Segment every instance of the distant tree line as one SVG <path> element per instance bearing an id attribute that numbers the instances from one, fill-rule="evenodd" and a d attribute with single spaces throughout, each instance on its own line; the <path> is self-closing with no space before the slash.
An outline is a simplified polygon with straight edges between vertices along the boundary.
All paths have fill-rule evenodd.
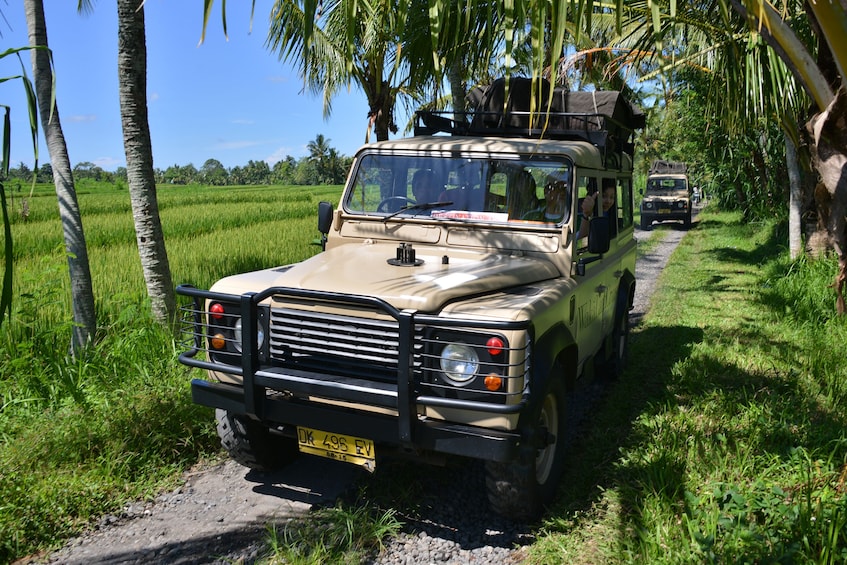
<path id="1" fill-rule="evenodd" d="M 288 156 L 271 166 L 267 162 L 250 160 L 246 165 L 227 168 L 219 160 L 209 158 L 199 169 L 192 164 L 170 166 L 165 169 L 155 168 L 156 184 L 200 184 L 217 186 L 277 184 L 282 185 L 310 185 L 343 184 L 353 158 L 340 155 L 336 149 L 329 146 L 329 140 L 320 134 L 308 144 L 309 154 L 299 159 Z M 75 181 L 88 179 L 126 185 L 127 167 L 121 166 L 110 172 L 91 162 L 81 162 L 72 167 Z M 33 170 L 22 162 L 16 167 L 11 167 L 8 176 L 21 182 L 32 182 Z M 44 163 L 37 168 L 36 181 L 42 183 L 53 183 L 51 163 Z"/>

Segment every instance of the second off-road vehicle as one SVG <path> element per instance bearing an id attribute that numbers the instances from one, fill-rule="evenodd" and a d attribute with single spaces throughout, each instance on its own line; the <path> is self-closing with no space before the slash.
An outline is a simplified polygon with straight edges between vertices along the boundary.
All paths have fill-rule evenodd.
<path id="1" fill-rule="evenodd" d="M 692 191 L 689 183 L 687 164 L 680 162 L 657 160 L 652 163 L 647 178 L 646 191 L 642 191 L 643 197 L 640 208 L 641 229 L 649 229 L 654 222 L 675 221 L 681 221 L 686 228 L 690 227 L 692 215 Z"/>
<path id="2" fill-rule="evenodd" d="M 474 106 L 467 115 L 418 113 L 415 136 L 365 145 L 356 155 L 338 207 L 321 202 L 317 216 L 325 250 L 302 262 L 223 278 L 207 291 L 183 284 L 178 293 L 191 298 L 187 329 L 193 341 L 179 360 L 206 373 L 190 383 L 194 401 L 217 409 L 218 433 L 231 457 L 253 469 L 270 469 L 304 454 L 344 461 L 373 472 L 383 458 L 398 454 L 431 463 L 448 454 L 485 460 L 487 492 L 492 508 L 504 515 L 527 520 L 538 516 L 553 496 L 565 463 L 566 410 L 569 393 L 598 373 L 618 374 L 627 356 L 629 314 L 634 298 L 636 243 L 633 236 L 632 132 L 643 125 L 643 115 L 616 92 L 555 92 L 549 112 L 528 114 L 529 80 L 512 79 L 508 91 L 502 80 L 474 92 Z M 603 187 L 615 198 L 606 208 L 594 194 Z M 583 214 L 581 201 L 588 196 L 597 203 L 591 213 Z"/>

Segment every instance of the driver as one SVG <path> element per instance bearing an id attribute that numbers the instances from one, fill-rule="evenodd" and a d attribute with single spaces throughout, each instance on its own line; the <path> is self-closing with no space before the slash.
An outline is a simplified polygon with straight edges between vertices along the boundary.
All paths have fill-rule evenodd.
<path id="1" fill-rule="evenodd" d="M 427 203 L 436 201 L 438 196 L 436 189 L 436 178 L 434 172 L 428 169 L 420 169 L 414 173 L 412 180 L 412 191 L 416 203 Z"/>

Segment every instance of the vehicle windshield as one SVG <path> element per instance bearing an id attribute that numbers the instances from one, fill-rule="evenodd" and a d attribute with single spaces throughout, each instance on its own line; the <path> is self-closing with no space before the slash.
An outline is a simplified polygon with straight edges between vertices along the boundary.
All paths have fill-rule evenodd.
<path id="1" fill-rule="evenodd" d="M 560 224 L 569 220 L 572 207 L 572 165 L 568 159 L 505 159 L 450 156 L 410 156 L 367 154 L 360 159 L 343 207 L 348 212 L 380 216 L 386 220 L 404 217 L 427 217 L 438 220 L 465 220 L 491 222 L 537 222 Z"/>
<path id="2" fill-rule="evenodd" d="M 686 181 L 683 179 L 663 178 L 657 179 L 649 179 L 647 185 L 647 193 L 657 193 L 659 194 L 675 192 L 687 190 Z"/>

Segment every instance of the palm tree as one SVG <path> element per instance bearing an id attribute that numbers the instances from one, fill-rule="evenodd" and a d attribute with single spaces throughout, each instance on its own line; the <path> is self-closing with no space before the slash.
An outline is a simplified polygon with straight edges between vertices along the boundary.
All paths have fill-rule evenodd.
<path id="1" fill-rule="evenodd" d="M 296 63 L 306 88 L 323 96 L 325 115 L 330 116 L 333 98 L 345 87 L 358 86 L 366 96 L 369 105 L 366 142 L 372 128 L 378 141 L 388 139 L 389 133 L 398 131 L 393 110 L 398 97 L 411 96 L 425 83 L 433 80 L 431 39 L 428 32 L 426 3 L 419 0 L 409 2 L 405 0 L 332 0 L 320 4 L 322 11 L 317 12 L 314 4 L 306 2 L 302 8 L 296 0 L 277 0 L 272 10 L 267 44 L 271 50 L 278 52 L 281 60 Z"/>
<path id="2" fill-rule="evenodd" d="M 73 355 L 93 338 L 96 328 L 96 317 L 92 282 L 85 238 L 80 210 L 75 190 L 71 166 L 59 117 L 58 107 L 53 101 L 53 76 L 42 0 L 24 0 L 30 46 L 44 47 L 30 51 L 39 112 L 51 161 L 53 179 L 58 200 L 69 270 L 74 325 L 71 349 Z"/>
<path id="3" fill-rule="evenodd" d="M 147 116 L 146 50 L 143 0 L 118 0 L 118 59 L 119 93 L 124 146 L 127 163 L 127 178 L 141 263 L 154 317 L 161 322 L 169 320 L 175 315 L 176 307 L 175 295 L 158 207 L 152 152 L 152 147 Z"/>
<path id="4" fill-rule="evenodd" d="M 843 73 L 847 60 L 847 46 L 843 40 L 847 29 L 847 5 L 808 3 L 808 19 L 801 3 L 786 3 L 780 15 L 769 4 L 754 0 L 716 0 L 708 5 L 684 6 L 673 16 L 662 14 L 642 26 L 641 45 L 654 44 L 683 27 L 694 27 L 699 33 L 702 48 L 692 50 L 688 56 L 711 70 L 715 105 L 708 113 L 716 117 L 729 130 L 742 130 L 764 118 L 777 119 L 784 131 L 786 147 L 785 158 L 791 184 L 789 202 L 791 253 L 797 253 L 799 235 L 800 205 L 796 154 L 791 150 L 802 134 L 806 103 L 799 91 L 801 86 L 817 106 L 819 113 L 805 125 L 810 134 L 813 162 L 826 190 L 814 192 L 825 197 L 818 204 L 818 210 L 839 258 L 839 270 L 836 276 L 837 311 L 842 315 L 846 310 L 842 292 L 847 276 L 847 181 L 840 171 L 847 157 L 847 137 L 840 133 L 847 115 L 847 81 Z M 802 34 L 793 30 L 789 22 L 807 23 L 815 31 L 813 44 L 801 42 Z M 638 1 L 629 5 L 645 12 L 658 5 Z M 714 23 L 711 14 L 720 14 L 720 22 Z M 817 61 L 810 56 L 816 50 L 818 54 Z"/>
<path id="5" fill-rule="evenodd" d="M 307 149 L 309 152 L 309 159 L 314 163 L 318 178 L 318 183 L 325 183 L 329 182 L 328 158 L 332 149 L 329 144 L 329 139 L 325 138 L 323 134 L 318 134 L 315 139 L 307 144 Z"/>

